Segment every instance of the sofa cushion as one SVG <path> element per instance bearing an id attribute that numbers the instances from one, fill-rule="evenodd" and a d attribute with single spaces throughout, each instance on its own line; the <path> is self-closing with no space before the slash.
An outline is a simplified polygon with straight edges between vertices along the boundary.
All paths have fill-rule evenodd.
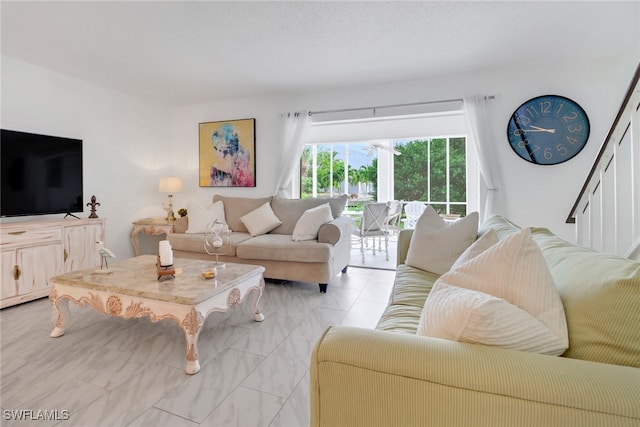
<path id="1" fill-rule="evenodd" d="M 174 250 L 201 253 L 206 253 L 204 246 L 204 233 L 196 234 L 172 233 L 166 236 Z M 236 256 L 236 245 L 253 237 L 248 233 L 238 232 L 230 233 L 228 244 L 226 240 L 224 245 L 220 252 L 220 255 L 232 256 Z"/>
<path id="2" fill-rule="evenodd" d="M 258 236 L 269 232 L 282 223 L 279 219 L 273 212 L 269 203 L 267 202 L 254 210 L 246 214 L 240 218 L 241 222 L 244 224 L 248 231 L 253 236 Z"/>
<path id="3" fill-rule="evenodd" d="M 473 212 L 456 222 L 450 223 L 445 222 L 431 206 L 427 206 L 417 223 L 411 239 L 406 259 L 408 265 L 438 274 L 444 274 L 467 248 L 476 240 L 478 228 L 478 212 Z"/>
<path id="4" fill-rule="evenodd" d="M 479 226 L 478 233 L 479 235 L 483 235 L 485 233 L 489 230 L 494 230 L 497 234 L 499 239 L 503 239 L 519 231 L 522 228 L 513 223 L 506 218 L 500 215 L 493 215 L 486 220 Z"/>
<path id="5" fill-rule="evenodd" d="M 282 220 L 282 224 L 270 232 L 273 234 L 285 234 L 292 235 L 295 227 L 300 218 L 307 210 L 321 205 L 327 203 L 330 205 L 333 218 L 338 218 L 346 206 L 347 198 L 346 194 L 341 196 L 330 198 L 289 199 L 278 197 L 273 197 L 271 201 L 271 206 L 276 216 Z"/>
<path id="6" fill-rule="evenodd" d="M 568 347 L 567 327 L 563 305 L 546 262 L 540 249 L 532 239 L 530 229 L 524 229 L 490 247 L 480 254 L 440 277 L 436 282 L 425 303 L 418 329 L 420 335 L 491 345 L 500 345 L 501 347 L 553 355 L 561 355 Z"/>
<path id="7" fill-rule="evenodd" d="M 233 232 L 249 232 L 240 219 L 243 216 L 264 204 L 271 201 L 271 197 L 261 198 L 233 197 L 229 197 L 216 194 L 212 197 L 214 203 L 221 200 L 224 204 L 225 216 L 228 225 Z"/>
<path id="8" fill-rule="evenodd" d="M 296 224 L 292 234 L 292 241 L 314 240 L 318 238 L 318 233 L 321 226 L 333 220 L 333 218 L 329 204 L 325 203 L 317 207 L 309 209 L 302 215 Z"/>
<path id="9" fill-rule="evenodd" d="M 569 334 L 569 348 L 563 356 L 567 357 L 640 368 L 640 262 L 616 256 L 603 254 L 590 249 L 576 246 L 561 239 L 545 228 L 532 228 L 532 235 L 534 240 L 541 248 L 563 302 Z"/>
<path id="10" fill-rule="evenodd" d="M 271 234 L 259 235 L 239 244 L 236 248 L 238 258 L 262 260 L 283 261 L 291 261 L 313 263 L 317 262 L 321 263 L 325 263 L 332 259 L 333 254 L 332 245 L 324 243 L 319 243 L 315 240 L 297 242 L 293 242 L 290 235 Z"/>
<path id="11" fill-rule="evenodd" d="M 188 226 L 186 233 L 192 234 L 195 233 L 204 233 L 208 224 L 216 220 L 225 221 L 225 215 L 224 206 L 222 201 L 218 201 L 207 207 L 204 207 L 195 202 L 190 201 L 187 203 L 188 221 Z"/>
<path id="12" fill-rule="evenodd" d="M 436 274 L 409 266 L 405 264 L 401 264 L 397 268 L 394 284 L 390 296 L 389 305 L 408 305 L 418 307 L 421 311 L 426 299 L 433 285 L 439 276 Z"/>
<path id="13" fill-rule="evenodd" d="M 552 331 L 530 314 L 505 300 L 489 294 L 455 286 L 448 285 L 444 282 L 438 282 L 433 288 L 426 301 L 423 313 L 429 313 L 426 331 L 423 335 L 463 342 L 475 343 L 517 350 L 559 356 L 567 347 L 567 343 L 555 335 Z"/>
<path id="14" fill-rule="evenodd" d="M 451 271 L 482 253 L 495 244 L 499 241 L 498 235 L 494 229 L 490 229 L 479 237 L 470 247 L 466 249 L 456 261 L 452 264 Z"/>
<path id="15" fill-rule="evenodd" d="M 381 317 L 376 327 L 376 329 L 390 332 L 403 333 L 415 335 L 418 325 L 422 308 L 411 305 L 393 305 L 387 307 Z"/>

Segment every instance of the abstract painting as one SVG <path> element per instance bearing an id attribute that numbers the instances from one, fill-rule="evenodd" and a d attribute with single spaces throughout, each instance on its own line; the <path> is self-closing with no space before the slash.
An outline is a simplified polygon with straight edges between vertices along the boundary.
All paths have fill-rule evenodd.
<path id="1" fill-rule="evenodd" d="M 256 187 L 255 130 L 255 118 L 237 120 L 199 123 L 199 187 Z"/>

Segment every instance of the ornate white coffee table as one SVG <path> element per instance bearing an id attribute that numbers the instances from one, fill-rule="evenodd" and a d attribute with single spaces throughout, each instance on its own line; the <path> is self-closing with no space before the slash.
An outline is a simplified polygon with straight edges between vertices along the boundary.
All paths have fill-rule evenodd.
<path id="1" fill-rule="evenodd" d="M 144 255 L 110 264 L 111 274 L 98 274 L 95 269 L 72 272 L 50 278 L 52 286 L 49 297 L 57 313 L 57 317 L 51 337 L 61 337 L 70 321 L 69 301 L 81 306 L 89 305 L 101 313 L 127 319 L 148 316 L 153 323 L 166 318 L 175 320 L 184 331 L 186 339 L 186 372 L 193 375 L 201 369 L 198 360 L 198 338 L 207 316 L 214 311 L 226 311 L 239 305 L 252 290 L 258 291 L 254 309 L 254 320 L 265 320 L 258 306 L 264 287 L 263 266 L 226 263 L 226 268 L 219 269 L 215 279 L 205 280 L 201 275 L 202 269 L 213 266 L 213 262 L 208 261 L 174 258 L 175 278 L 157 280 L 156 256 Z"/>

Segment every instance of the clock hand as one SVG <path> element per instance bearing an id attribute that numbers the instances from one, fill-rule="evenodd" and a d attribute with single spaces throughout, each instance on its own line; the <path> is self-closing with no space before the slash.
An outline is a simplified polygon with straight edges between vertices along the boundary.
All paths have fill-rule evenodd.
<path id="1" fill-rule="evenodd" d="M 532 125 L 530 126 L 533 129 L 531 130 L 522 130 L 525 132 L 542 132 L 555 133 L 556 129 L 547 129 Z"/>

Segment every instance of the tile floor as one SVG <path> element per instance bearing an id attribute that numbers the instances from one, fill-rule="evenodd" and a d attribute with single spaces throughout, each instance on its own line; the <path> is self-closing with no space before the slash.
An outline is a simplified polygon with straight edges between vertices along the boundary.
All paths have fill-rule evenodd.
<path id="1" fill-rule="evenodd" d="M 154 324 L 146 319 L 126 320 L 107 317 L 87 307 L 83 308 L 70 304 L 72 319 L 64 336 L 55 339 L 48 337 L 52 327 L 50 302 L 43 299 L 4 309 L 0 313 L 0 406 L 2 410 L 1 425 L 6 426 L 231 426 L 309 426 L 309 361 L 314 344 L 328 325 L 344 325 L 373 328 L 385 308 L 395 272 L 350 267 L 347 274 L 337 276 L 329 285 L 328 294 L 320 294 L 317 284 L 294 282 L 267 282 L 260 306 L 266 317 L 263 323 L 253 322 L 250 299 L 235 310 L 227 313 L 213 313 L 207 320 L 199 339 L 201 372 L 191 376 L 184 373 L 185 354 L 183 333 L 174 322 L 166 320 Z M 39 411 L 56 411 L 58 420 L 21 422 L 9 419 L 12 410 L 33 410 L 31 418 L 37 418 Z"/>
<path id="2" fill-rule="evenodd" d="M 351 247 L 351 257 L 350 266 L 388 270 L 396 270 L 397 248 L 397 236 L 394 235 L 389 237 L 388 246 L 388 260 L 384 248 L 384 240 L 380 241 L 382 251 L 376 238 L 375 253 L 373 246 L 373 239 L 370 239 L 368 244 L 364 248 L 364 263 L 360 247 L 360 242 L 358 236 L 352 236 Z"/>

